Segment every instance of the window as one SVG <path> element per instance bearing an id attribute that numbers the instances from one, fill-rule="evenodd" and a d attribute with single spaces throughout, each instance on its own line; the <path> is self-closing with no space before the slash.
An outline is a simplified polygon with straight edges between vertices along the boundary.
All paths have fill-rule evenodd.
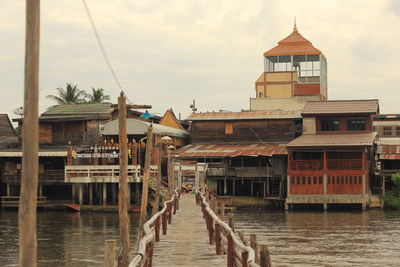
<path id="1" fill-rule="evenodd" d="M 347 130 L 350 131 L 360 131 L 365 130 L 365 118 L 350 118 L 348 119 L 347 120 Z"/>
<path id="2" fill-rule="evenodd" d="M 396 136 L 399 137 L 400 137 L 400 127 L 396 127 Z"/>
<path id="3" fill-rule="evenodd" d="M 308 177 L 308 184 L 312 184 L 311 181 L 311 177 Z"/>
<path id="4" fill-rule="evenodd" d="M 297 184 L 300 184 L 300 177 L 297 177 Z"/>
<path id="5" fill-rule="evenodd" d="M 354 177 L 350 176 L 349 179 L 349 184 L 352 184 L 353 183 L 352 178 Z"/>
<path id="6" fill-rule="evenodd" d="M 322 177 L 320 175 L 319 180 L 319 184 L 322 184 Z"/>
<path id="7" fill-rule="evenodd" d="M 322 118 L 321 121 L 321 131 L 339 131 L 339 119 L 335 118 Z"/>
<path id="8" fill-rule="evenodd" d="M 317 184 L 317 177 L 313 177 L 313 184 Z"/>
<path id="9" fill-rule="evenodd" d="M 293 177 L 291 177 L 291 184 L 294 184 L 295 180 L 295 178 Z"/>
<path id="10" fill-rule="evenodd" d="M 359 184 L 362 184 L 362 179 L 361 178 L 363 177 L 359 176 L 358 179 L 359 177 Z"/>
<path id="11" fill-rule="evenodd" d="M 345 177 L 341 176 L 341 184 L 344 184 L 344 178 Z"/>
<path id="12" fill-rule="evenodd" d="M 233 123 L 229 122 L 230 123 L 225 123 L 225 134 L 233 134 Z"/>
<path id="13" fill-rule="evenodd" d="M 392 136 L 392 127 L 383 127 L 383 136 Z"/>
<path id="14" fill-rule="evenodd" d="M 306 184 L 306 177 L 302 177 L 302 184 Z"/>
<path id="15" fill-rule="evenodd" d="M 335 184 L 335 177 L 333 175 L 332 180 L 332 184 Z"/>

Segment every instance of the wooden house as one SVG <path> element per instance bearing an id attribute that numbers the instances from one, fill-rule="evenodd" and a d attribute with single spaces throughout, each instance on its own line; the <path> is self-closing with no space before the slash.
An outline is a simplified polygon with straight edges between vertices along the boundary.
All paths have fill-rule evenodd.
<path id="1" fill-rule="evenodd" d="M 375 193 L 380 194 L 384 194 L 386 190 L 390 190 L 393 186 L 391 179 L 392 174 L 400 173 L 400 114 L 380 114 L 375 116 L 374 117 L 373 124 L 374 130 L 377 134 L 377 151 L 376 155 L 377 163 L 375 170 L 376 177 L 372 188 Z"/>
<path id="2" fill-rule="evenodd" d="M 374 164 L 374 142 L 376 134 L 372 128 L 373 116 L 379 112 L 378 100 L 336 100 L 334 101 L 313 101 L 306 104 L 302 113 L 304 130 L 303 135 L 293 140 L 286 146 L 288 150 L 288 171 L 286 208 L 298 204 L 321 204 L 325 210 L 329 204 L 361 204 L 364 209 L 369 202 L 370 181 Z"/>
<path id="3" fill-rule="evenodd" d="M 276 111 L 212 112 L 191 114 L 187 119 L 190 124 L 190 131 L 193 143 L 178 150 L 174 153 L 174 157 L 183 161 L 194 161 L 208 164 L 206 175 L 209 188 L 220 195 L 235 195 L 264 197 L 271 196 L 281 197 L 285 196 L 286 160 L 286 150 L 284 145 L 301 134 L 301 117 L 299 111 Z"/>

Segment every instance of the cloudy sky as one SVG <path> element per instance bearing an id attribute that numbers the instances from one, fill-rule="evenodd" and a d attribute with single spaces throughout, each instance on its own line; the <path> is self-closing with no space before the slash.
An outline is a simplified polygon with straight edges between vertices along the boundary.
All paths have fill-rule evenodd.
<path id="1" fill-rule="evenodd" d="M 195 98 L 200 111 L 225 110 L 235 111 L 249 108 L 249 98 L 255 95 L 254 82 L 263 71 L 263 53 L 292 32 L 293 16 L 297 16 L 298 30 L 328 57 L 328 99 L 379 98 L 381 113 L 400 113 L 399 101 L 400 39 L 400 0 L 332 0 L 328 1 L 314 0 L 170 0 L 166 1 L 156 0 L 87 0 L 97 27 L 116 73 L 129 98 L 133 103 L 154 105 L 151 112 L 162 115 L 166 109 L 171 107 L 184 118 L 190 113 L 189 105 Z M 41 3 L 40 112 L 44 111 L 53 103 L 45 97 L 49 94 L 55 94 L 55 87 L 65 87 L 66 82 L 77 84 L 80 89 L 103 87 L 116 103 L 119 90 L 103 59 L 81 0 L 48 0 Z M 12 113 L 13 109 L 23 104 L 24 37 L 25 31 L 25 1 L 3 0 L 0 12 L 0 93 L 0 113 Z"/>

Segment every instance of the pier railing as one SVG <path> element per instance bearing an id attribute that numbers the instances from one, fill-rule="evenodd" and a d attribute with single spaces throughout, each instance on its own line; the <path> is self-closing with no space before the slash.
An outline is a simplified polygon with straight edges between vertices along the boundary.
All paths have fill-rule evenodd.
<path id="1" fill-rule="evenodd" d="M 167 227 L 172 221 L 172 215 L 174 215 L 179 208 L 180 190 L 175 190 L 173 195 L 170 200 L 164 202 L 164 206 L 162 210 L 155 214 L 143 225 L 143 229 L 138 229 L 143 231 L 144 235 L 139 242 L 139 246 L 137 252 L 137 256 L 130 262 L 129 267 L 139 267 L 137 266 L 152 267 L 152 259 L 153 253 L 154 243 L 160 241 L 160 228 L 162 225 L 162 234 L 165 235 L 167 234 Z"/>
<path id="2" fill-rule="evenodd" d="M 203 214 L 203 218 L 205 218 L 207 229 L 209 232 L 209 239 L 210 245 L 215 243 L 216 249 L 216 255 L 222 255 L 222 250 L 225 249 L 227 257 L 227 266 L 230 267 L 236 266 L 251 267 L 260 267 L 260 265 L 255 262 L 255 253 L 252 247 L 246 245 L 237 237 L 232 228 L 218 217 L 210 207 L 203 193 L 199 191 L 196 195 L 196 204 L 201 206 Z M 223 245 L 226 244 L 226 250 Z"/>

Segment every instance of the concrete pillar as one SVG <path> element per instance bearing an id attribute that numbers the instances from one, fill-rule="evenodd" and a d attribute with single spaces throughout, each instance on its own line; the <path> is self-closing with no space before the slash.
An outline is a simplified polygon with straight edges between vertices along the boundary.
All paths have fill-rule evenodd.
<path id="1" fill-rule="evenodd" d="M 75 204 L 76 198 L 76 184 L 71 184 L 72 194 L 72 203 Z"/>
<path id="2" fill-rule="evenodd" d="M 118 204 L 117 199 L 117 186 L 119 185 L 115 183 L 111 183 L 112 189 L 112 202 L 114 206 L 117 202 Z"/>
<path id="3" fill-rule="evenodd" d="M 83 185 L 81 182 L 79 185 L 79 205 L 83 205 Z"/>
<path id="4" fill-rule="evenodd" d="M 363 192 L 364 196 L 367 192 L 366 191 L 366 177 L 365 173 L 362 177 L 362 182 Z"/>
<path id="5" fill-rule="evenodd" d="M 327 176 L 328 175 L 324 174 L 323 179 L 323 192 L 325 196 L 327 193 Z"/>
<path id="6" fill-rule="evenodd" d="M 182 172 L 180 169 L 178 172 L 178 188 L 181 189 L 182 187 Z"/>
<path id="7" fill-rule="evenodd" d="M 199 183 L 199 177 L 200 179 L 199 175 L 199 171 L 197 169 L 195 172 L 195 188 L 198 189 L 200 184 Z"/>
<path id="8" fill-rule="evenodd" d="M 89 183 L 88 185 L 89 187 L 89 205 L 93 205 L 93 183 Z"/>
<path id="9" fill-rule="evenodd" d="M 106 206 L 107 202 L 107 183 L 103 183 L 102 202 L 103 206 Z"/>
<path id="10" fill-rule="evenodd" d="M 224 181 L 223 195 L 225 196 L 227 193 L 227 179 L 225 176 Z"/>
<path id="11" fill-rule="evenodd" d="M 41 184 L 38 185 L 38 189 L 39 193 L 38 191 L 40 197 L 44 196 L 43 195 L 43 185 Z"/>

